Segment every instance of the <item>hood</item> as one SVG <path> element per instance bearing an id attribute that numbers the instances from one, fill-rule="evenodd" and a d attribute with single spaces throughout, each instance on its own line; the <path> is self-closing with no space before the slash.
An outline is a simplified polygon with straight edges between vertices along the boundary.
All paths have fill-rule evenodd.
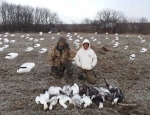
<path id="1" fill-rule="evenodd" d="M 89 47 L 87 48 L 90 48 L 90 41 L 87 39 L 85 39 L 82 44 L 82 48 L 84 43 L 89 43 Z"/>

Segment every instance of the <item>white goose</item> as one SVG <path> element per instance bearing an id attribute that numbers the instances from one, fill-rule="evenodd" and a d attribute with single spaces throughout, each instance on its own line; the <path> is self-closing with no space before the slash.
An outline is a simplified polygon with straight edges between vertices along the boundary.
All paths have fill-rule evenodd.
<path id="1" fill-rule="evenodd" d="M 143 48 L 139 51 L 142 52 L 146 52 L 148 50 L 145 48 Z"/>
<path id="2" fill-rule="evenodd" d="M 70 97 L 66 95 L 58 95 L 57 97 L 59 100 L 59 104 L 65 108 L 67 108 L 67 105 L 65 104 L 68 100 L 70 103 Z"/>
<path id="3" fill-rule="evenodd" d="M 18 56 L 18 53 L 10 53 L 6 55 L 5 59 L 13 59 Z"/>
<path id="4" fill-rule="evenodd" d="M 58 101 L 58 97 L 57 96 L 53 96 L 49 101 L 50 103 L 49 109 L 50 111 L 54 108 L 52 107 L 56 105 Z"/>
<path id="5" fill-rule="evenodd" d="M 71 91 L 74 91 L 72 92 L 73 94 L 74 95 L 79 93 L 79 87 L 75 82 L 73 86 L 71 86 Z"/>
<path id="6" fill-rule="evenodd" d="M 62 92 L 66 94 L 68 97 L 70 95 L 71 91 L 71 86 L 70 85 L 66 85 L 64 86 L 63 87 Z"/>
<path id="7" fill-rule="evenodd" d="M 24 63 L 24 64 L 20 66 L 17 70 L 17 74 L 18 73 L 30 72 L 30 71 L 35 65 L 35 63 Z"/>
<path id="8" fill-rule="evenodd" d="M 44 38 L 40 38 L 40 40 L 44 40 Z"/>
<path id="9" fill-rule="evenodd" d="M 17 41 L 15 40 L 10 40 L 10 43 L 15 43 Z"/>
<path id="10" fill-rule="evenodd" d="M 49 95 L 47 91 L 46 90 L 45 94 L 40 94 L 40 96 L 37 96 L 35 100 L 36 103 L 39 104 L 43 104 L 44 105 L 44 109 L 45 111 L 48 107 L 47 103 L 49 100 Z"/>
<path id="11" fill-rule="evenodd" d="M 44 48 L 40 49 L 39 53 L 45 53 L 47 50 L 47 48 Z"/>
<path id="12" fill-rule="evenodd" d="M 70 104 L 71 102 L 74 106 L 79 107 L 80 107 L 83 102 L 83 101 L 80 95 L 79 94 L 75 94 L 70 100 Z"/>
<path id="13" fill-rule="evenodd" d="M 87 96 L 84 94 L 82 100 L 84 104 L 84 108 L 87 108 L 85 107 L 90 106 L 91 103 L 92 105 L 92 100 Z"/>
<path id="14" fill-rule="evenodd" d="M 51 95 L 59 95 L 62 90 L 62 88 L 60 87 L 51 86 L 50 88 L 49 86 L 48 93 Z"/>
<path id="15" fill-rule="evenodd" d="M 4 49 L 5 48 L 0 48 L 0 51 L 3 51 Z"/>
<path id="16" fill-rule="evenodd" d="M 1 48 L 5 49 L 9 47 L 9 45 L 5 45 Z"/>

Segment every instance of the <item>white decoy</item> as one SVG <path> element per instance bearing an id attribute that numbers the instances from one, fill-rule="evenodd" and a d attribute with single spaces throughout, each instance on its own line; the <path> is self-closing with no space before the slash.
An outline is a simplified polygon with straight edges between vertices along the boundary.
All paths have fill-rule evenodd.
<path id="1" fill-rule="evenodd" d="M 140 36 L 139 34 L 138 38 L 142 37 Z"/>
<path id="2" fill-rule="evenodd" d="M 24 39 L 29 39 L 31 37 L 27 37 Z"/>
<path id="3" fill-rule="evenodd" d="M 29 41 L 32 41 L 33 39 L 34 38 L 29 38 Z"/>
<path id="4" fill-rule="evenodd" d="M 10 33 L 6 32 L 5 34 L 8 35 Z"/>
<path id="5" fill-rule="evenodd" d="M 106 35 L 108 35 L 108 32 L 106 32 Z"/>
<path id="6" fill-rule="evenodd" d="M 40 40 L 44 40 L 44 38 L 40 38 Z"/>
<path id="7" fill-rule="evenodd" d="M 107 39 L 108 39 L 108 37 L 104 38 Z"/>
<path id="8" fill-rule="evenodd" d="M 47 48 L 44 48 L 40 49 L 39 53 L 45 53 L 47 50 Z"/>
<path id="9" fill-rule="evenodd" d="M 16 35 L 12 34 L 9 36 L 13 37 Z"/>
<path id="10" fill-rule="evenodd" d="M 116 35 L 115 40 L 119 40 L 119 37 L 117 36 Z"/>
<path id="11" fill-rule="evenodd" d="M 74 35 L 77 35 L 77 33 L 74 33 Z"/>
<path id="12" fill-rule="evenodd" d="M 56 105 L 58 101 L 58 97 L 57 96 L 53 96 L 49 101 L 50 103 L 49 109 L 50 111 L 54 108 L 52 107 Z"/>
<path id="13" fill-rule="evenodd" d="M 128 35 L 125 36 L 128 37 Z"/>
<path id="14" fill-rule="evenodd" d="M 65 108 L 67 108 L 67 105 L 65 104 L 67 101 L 70 102 L 70 97 L 66 95 L 58 95 L 57 97 L 59 100 L 59 104 Z"/>
<path id="15" fill-rule="evenodd" d="M 43 35 L 43 32 L 39 32 L 39 35 Z"/>
<path id="16" fill-rule="evenodd" d="M 143 43 L 147 40 L 144 39 L 140 41 L 142 42 L 140 43 Z"/>
<path id="17" fill-rule="evenodd" d="M 38 40 L 39 39 L 34 39 L 34 42 L 37 42 Z"/>
<path id="18" fill-rule="evenodd" d="M 5 45 L 1 48 L 5 49 L 9 47 L 9 45 Z"/>
<path id="19" fill-rule="evenodd" d="M 54 37 L 50 38 L 52 39 L 56 38 Z"/>
<path id="20" fill-rule="evenodd" d="M 45 94 L 40 94 L 40 96 L 37 96 L 35 100 L 36 103 L 39 104 L 43 104 L 44 106 L 44 110 L 48 109 L 48 107 L 47 103 L 49 100 L 49 95 L 47 91 L 46 90 Z"/>
<path id="21" fill-rule="evenodd" d="M 62 88 L 60 87 L 50 86 L 52 87 L 49 87 L 48 91 L 49 95 L 59 95 L 62 90 Z"/>
<path id="22" fill-rule="evenodd" d="M 31 70 L 35 65 L 35 63 L 24 63 L 24 64 L 20 66 L 17 70 L 17 74 L 18 73 L 30 72 Z"/>
<path id="23" fill-rule="evenodd" d="M 94 33 L 97 34 L 97 32 Z"/>
<path id="24" fill-rule="evenodd" d="M 60 33 L 57 33 L 57 35 L 60 35 Z"/>
<path id="25" fill-rule="evenodd" d="M 9 41 L 9 39 L 5 38 L 3 40 L 4 43 L 8 43 Z"/>
<path id="26" fill-rule="evenodd" d="M 40 44 L 35 44 L 34 48 L 35 47 L 40 47 L 42 45 Z"/>
<path id="27" fill-rule="evenodd" d="M 13 59 L 17 57 L 18 55 L 18 53 L 10 53 L 6 55 L 5 59 Z"/>
<path id="28" fill-rule="evenodd" d="M 146 52 L 148 50 L 145 48 L 143 48 L 139 51 L 142 52 Z"/>
<path id="29" fill-rule="evenodd" d="M 71 90 L 73 94 L 74 95 L 79 93 L 79 87 L 75 82 L 72 87 L 71 85 Z"/>
<path id="30" fill-rule="evenodd" d="M 101 44 L 100 40 L 97 44 Z"/>
<path id="31" fill-rule="evenodd" d="M 9 35 L 4 35 L 4 37 L 7 37 Z"/>
<path id="32" fill-rule="evenodd" d="M 94 37 L 89 38 L 92 39 L 94 39 Z"/>
<path id="33" fill-rule="evenodd" d="M 73 40 L 70 36 L 68 40 Z"/>
<path id="34" fill-rule="evenodd" d="M 0 51 L 3 51 L 4 49 L 5 48 L 0 48 Z"/>
<path id="35" fill-rule="evenodd" d="M 24 50 L 27 52 L 29 52 L 33 50 L 33 47 L 28 47 Z"/>
<path id="36" fill-rule="evenodd" d="M 67 35 L 70 35 L 70 33 L 67 33 Z"/>
<path id="37" fill-rule="evenodd" d="M 0 44 L 3 44 L 1 41 Z"/>
<path id="38" fill-rule="evenodd" d="M 98 40 L 96 39 L 96 38 L 92 40 L 94 41 Z"/>
<path id="39" fill-rule="evenodd" d="M 29 35 L 31 34 L 26 34 L 27 37 L 31 36 Z"/>
<path id="40" fill-rule="evenodd" d="M 117 47 L 119 44 L 119 42 L 115 42 L 113 46 L 113 47 Z"/>
<path id="41" fill-rule="evenodd" d="M 49 32 L 49 34 L 53 32 L 49 31 L 48 34 Z"/>
<path id="42" fill-rule="evenodd" d="M 80 35 L 78 35 L 77 38 L 80 38 Z"/>
<path id="43" fill-rule="evenodd" d="M 19 37 L 23 38 L 26 36 L 22 35 Z"/>
<path id="44" fill-rule="evenodd" d="M 136 55 L 135 54 L 131 54 L 130 56 L 130 60 L 134 60 Z"/>
<path id="45" fill-rule="evenodd" d="M 10 43 L 15 43 L 17 41 L 15 40 L 10 40 Z"/>
<path id="46" fill-rule="evenodd" d="M 118 34 L 119 33 L 115 33 L 116 37 Z"/>
<path id="47" fill-rule="evenodd" d="M 82 100 L 84 104 L 84 108 L 87 108 L 85 107 L 90 106 L 91 103 L 92 105 L 92 100 L 87 96 L 84 94 Z"/>
<path id="48" fill-rule="evenodd" d="M 129 48 L 128 47 L 127 44 L 124 48 L 125 49 Z"/>
<path id="49" fill-rule="evenodd" d="M 65 85 L 64 87 L 63 85 L 62 92 L 65 93 L 68 97 L 70 95 L 71 91 L 71 86 L 69 85 Z"/>
<path id="50" fill-rule="evenodd" d="M 81 39 L 83 39 L 83 37 L 78 38 Z"/>
<path id="51" fill-rule="evenodd" d="M 1 41 L 3 38 L 0 38 Z"/>
<path id="52" fill-rule="evenodd" d="M 82 98 L 79 94 L 75 94 L 70 100 L 70 103 L 77 107 L 80 107 L 83 102 Z"/>

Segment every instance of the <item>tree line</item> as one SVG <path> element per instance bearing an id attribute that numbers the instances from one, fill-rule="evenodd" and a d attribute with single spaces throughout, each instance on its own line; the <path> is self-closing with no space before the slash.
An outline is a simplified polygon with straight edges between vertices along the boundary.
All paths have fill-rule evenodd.
<path id="1" fill-rule="evenodd" d="M 72 24 L 65 24 L 61 21 L 56 13 L 46 8 L 42 8 L 38 7 L 34 8 L 30 6 L 27 6 L 12 4 L 5 2 L 1 2 L 0 9 L 0 32 L 5 31 L 14 32 L 18 31 L 23 32 L 40 32 L 38 31 L 47 32 L 51 31 L 54 32 L 60 32 L 64 31 L 65 32 L 96 32 L 103 33 L 107 32 L 112 33 L 131 33 L 150 34 L 150 23 L 149 23 L 147 18 L 143 17 L 139 19 L 134 19 L 128 18 L 121 12 L 110 9 L 104 9 L 100 11 L 97 12 L 95 18 L 92 20 L 87 18 L 83 19 L 81 23 L 79 24 L 74 23 Z"/>

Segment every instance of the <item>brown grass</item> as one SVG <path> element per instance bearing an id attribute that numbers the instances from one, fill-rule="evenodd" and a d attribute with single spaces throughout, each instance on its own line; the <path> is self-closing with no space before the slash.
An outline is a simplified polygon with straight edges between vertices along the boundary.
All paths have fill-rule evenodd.
<path id="1" fill-rule="evenodd" d="M 58 35 L 54 34 L 44 34 L 40 37 L 38 34 L 34 34 L 30 33 L 30 37 L 32 37 L 35 39 L 45 38 L 45 40 L 36 42 L 28 40 L 24 38 L 20 38 L 20 34 L 14 37 L 8 36 L 8 39 L 15 39 L 17 43 L 4 43 L 0 46 L 1 48 L 4 44 L 8 44 L 11 46 L 0 53 L 0 61 L 1 65 L 0 70 L 0 95 L 0 114 L 3 115 L 45 115 L 49 114 L 58 115 L 62 114 L 65 115 L 119 115 L 146 115 L 150 114 L 149 109 L 150 111 L 150 68 L 150 36 L 143 36 L 141 37 L 147 41 L 141 45 L 139 38 L 136 37 L 139 35 L 129 35 L 128 39 L 125 35 L 119 35 L 119 46 L 112 51 L 104 54 L 99 51 L 101 47 L 105 44 L 111 44 L 111 41 L 115 39 L 115 35 L 88 34 L 82 33 L 79 35 L 90 40 L 92 36 L 98 39 L 96 40 L 102 42 L 99 46 L 96 41 L 92 43 L 96 49 L 96 53 L 98 57 L 98 62 L 96 68 L 95 68 L 98 74 L 97 81 L 97 85 L 103 86 L 105 85 L 103 79 L 104 77 L 112 85 L 116 86 L 122 89 L 125 95 L 125 99 L 122 103 L 133 104 L 137 104 L 137 106 L 111 106 L 109 102 L 104 103 L 104 108 L 100 110 L 93 104 L 89 107 L 85 109 L 83 108 L 79 109 L 69 105 L 68 109 L 62 108 L 59 104 L 51 111 L 44 111 L 42 105 L 37 105 L 35 102 L 35 97 L 42 93 L 43 89 L 47 89 L 53 85 L 58 86 L 62 86 L 66 84 L 70 84 L 63 78 L 60 80 L 55 80 L 50 74 L 50 66 L 48 62 L 48 52 L 41 54 L 37 52 L 42 48 L 49 48 L 56 43 L 58 38 L 61 36 L 66 37 L 66 34 L 62 34 Z M 27 62 L 35 62 L 35 67 L 29 73 L 25 73 L 21 74 L 16 73 L 18 67 Z M 9 52 L 15 52 L 19 54 L 18 57 L 12 60 L 6 60 L 5 57 Z M 34 46 L 36 43 L 40 43 L 42 47 L 36 48 L 31 52 L 25 52 L 26 47 L 30 46 Z M 73 81 L 80 85 L 84 84 L 91 85 L 84 81 L 79 81 L 76 74 L 74 74 Z M 134 61 L 129 60 L 129 56 L 133 53 L 137 55 Z M 149 50 L 145 53 L 141 53 L 140 50 L 143 46 Z M 74 48 L 73 41 L 68 41 L 71 47 Z M 126 50 L 123 48 L 126 44 L 130 47 Z M 77 39 L 75 35 L 71 34 L 73 39 Z M 51 40 L 52 36 L 56 36 L 55 40 Z M 106 36 L 110 39 L 105 40 Z"/>

